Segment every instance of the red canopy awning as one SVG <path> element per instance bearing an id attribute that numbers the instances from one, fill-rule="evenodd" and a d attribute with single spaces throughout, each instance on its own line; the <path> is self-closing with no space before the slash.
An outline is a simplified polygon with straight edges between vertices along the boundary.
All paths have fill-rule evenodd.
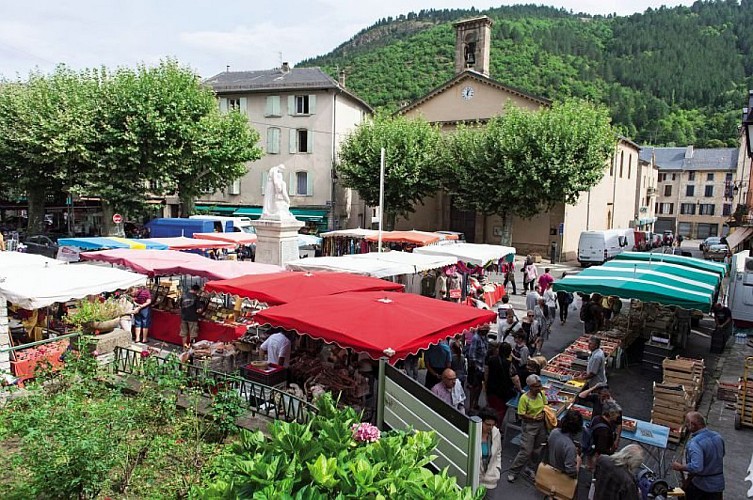
<path id="1" fill-rule="evenodd" d="M 257 240 L 257 235 L 253 233 L 239 232 L 228 232 L 224 233 L 215 232 L 211 233 L 193 233 L 192 238 L 197 239 L 218 241 L 240 245 L 246 245 L 255 244 Z"/>
<path id="2" fill-rule="evenodd" d="M 440 235 L 436 233 L 426 232 L 414 230 L 408 231 L 391 231 L 383 232 L 382 237 L 382 242 L 397 243 L 405 243 L 414 244 L 418 246 L 430 245 L 439 241 L 442 239 Z M 366 236 L 366 240 L 374 242 L 378 242 L 378 234 Z"/>
<path id="3" fill-rule="evenodd" d="M 216 280 L 236 278 L 241 276 L 276 273 L 284 271 L 280 266 L 250 262 L 226 261 L 217 261 L 195 254 L 171 250 L 149 250 L 115 249 L 110 250 L 91 252 L 84 252 L 80 254 L 82 260 L 87 260 L 104 262 L 125 267 L 135 272 L 152 277 L 157 276 L 165 276 L 186 274 Z"/>
<path id="4" fill-rule="evenodd" d="M 322 297 L 313 297 L 266 309 L 255 314 L 255 321 L 290 330 L 361 352 L 365 352 L 375 360 L 385 355 L 393 361 L 401 359 L 443 339 L 497 320 L 495 312 L 407 293 L 402 294 L 379 292 L 360 292 Z"/>
<path id="5" fill-rule="evenodd" d="M 316 296 L 326 296 L 348 292 L 375 291 L 403 291 L 403 285 L 390 282 L 376 278 L 343 273 L 321 272 L 323 273 L 287 272 L 270 275 L 246 276 L 234 279 L 208 282 L 205 286 L 205 291 L 220 293 L 226 293 L 246 298 L 255 299 L 270 305 L 277 305 Z"/>
<path id="6" fill-rule="evenodd" d="M 235 244 L 231 243 L 217 241 L 213 241 L 205 239 L 196 239 L 179 236 L 181 237 L 161 238 L 151 238 L 143 241 L 146 241 L 160 243 L 168 246 L 169 250 L 189 250 L 212 249 L 231 249 L 235 247 Z"/>

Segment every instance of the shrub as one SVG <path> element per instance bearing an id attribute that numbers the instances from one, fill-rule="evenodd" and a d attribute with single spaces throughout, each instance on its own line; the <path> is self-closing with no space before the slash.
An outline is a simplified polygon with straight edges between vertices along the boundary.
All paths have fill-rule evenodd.
<path id="1" fill-rule="evenodd" d="M 474 494 L 469 488 L 460 489 L 455 479 L 448 476 L 446 469 L 436 474 L 425 467 L 434 459 L 430 452 L 436 447 L 436 438 L 432 432 L 385 431 L 377 438 L 373 431 L 367 432 L 369 439 L 355 441 L 354 432 L 358 434 L 359 415 L 352 409 L 337 409 L 331 395 L 326 395 L 317 402 L 319 413 L 306 424 L 275 421 L 269 427 L 269 438 L 261 432 L 243 432 L 228 454 L 218 458 L 218 462 L 212 465 L 213 473 L 205 487 L 194 489 L 194 496 L 207 499 L 234 498 L 275 499 L 317 499 L 336 498 L 349 499 L 376 498 L 453 499 L 481 499 L 484 493 L 482 488 Z"/>

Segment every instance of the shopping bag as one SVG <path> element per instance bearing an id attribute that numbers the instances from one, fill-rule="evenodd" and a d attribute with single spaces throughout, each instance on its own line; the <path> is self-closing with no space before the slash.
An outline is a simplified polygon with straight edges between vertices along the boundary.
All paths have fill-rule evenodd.
<path id="1" fill-rule="evenodd" d="M 552 407 L 545 405 L 543 409 L 544 414 L 544 418 L 547 429 L 547 431 L 551 431 L 558 426 L 558 420 L 556 411 Z"/>
<path id="2" fill-rule="evenodd" d="M 575 496 L 577 485 L 577 478 L 572 478 L 566 474 L 551 466 L 542 462 L 539 464 L 535 478 L 535 485 L 537 490 L 558 500 L 572 500 Z"/>

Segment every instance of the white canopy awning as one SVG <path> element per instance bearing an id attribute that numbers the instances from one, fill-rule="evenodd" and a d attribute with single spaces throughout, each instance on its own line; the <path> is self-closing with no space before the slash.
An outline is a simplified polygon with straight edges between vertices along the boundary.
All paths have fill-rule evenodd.
<path id="1" fill-rule="evenodd" d="M 413 274 L 432 269 L 435 269 L 458 263 L 455 257 L 427 255 L 422 255 L 394 251 L 380 253 L 373 252 L 364 254 L 348 255 L 337 257 L 322 257 L 299 259 L 285 263 L 288 269 L 298 271 L 319 271 L 344 272 L 381 278 L 406 274 Z"/>
<path id="2" fill-rule="evenodd" d="M 66 261 L 53 259 L 39 255 L 10 251 L 2 251 L 0 254 L 0 271 L 7 269 L 32 268 L 41 268 L 53 266 L 66 265 Z"/>
<path id="3" fill-rule="evenodd" d="M 426 255 L 439 255 L 456 257 L 459 261 L 479 266 L 484 266 L 491 262 L 495 262 L 509 255 L 516 253 L 516 248 L 498 245 L 463 243 L 458 243 L 456 244 L 439 245 L 419 247 L 414 249 L 412 253 Z"/>
<path id="4" fill-rule="evenodd" d="M 89 295 L 115 291 L 145 284 L 147 278 L 142 275 L 117 269 L 87 264 L 72 264 L 68 265 L 52 265 L 48 267 L 32 267 L 4 268 L 0 269 L 0 294 L 9 302 L 26 309 L 37 309 L 57 303 L 75 299 L 82 299 Z"/>
<path id="5" fill-rule="evenodd" d="M 387 263 L 392 263 L 396 265 L 406 265 L 411 266 L 415 269 L 410 273 L 417 273 L 440 268 L 456 264 L 458 260 L 455 256 L 435 255 L 427 255 L 398 251 L 392 251 L 388 252 L 373 252 L 361 254 L 357 254 L 350 256 L 356 259 L 377 261 Z M 402 275 L 408 273 L 398 273 Z"/>

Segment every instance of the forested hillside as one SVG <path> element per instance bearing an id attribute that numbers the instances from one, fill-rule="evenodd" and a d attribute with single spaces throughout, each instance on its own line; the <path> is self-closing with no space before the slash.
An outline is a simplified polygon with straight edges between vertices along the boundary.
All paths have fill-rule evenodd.
<path id="1" fill-rule="evenodd" d="M 346 72 L 346 86 L 377 108 L 393 110 L 418 97 L 452 77 L 454 70 L 454 21 L 484 14 L 494 19 L 490 75 L 503 83 L 555 100 L 569 96 L 585 97 L 608 104 L 616 124 L 622 127 L 624 134 L 641 143 L 711 147 L 736 144 L 736 132 L 749 87 L 753 89 L 753 0 L 697 1 L 692 7 L 660 8 L 627 17 L 602 17 L 531 5 L 504 7 L 487 10 L 428 10 L 380 20 L 328 54 L 301 62 L 298 66 L 321 66 L 335 78 L 341 69 Z"/>

